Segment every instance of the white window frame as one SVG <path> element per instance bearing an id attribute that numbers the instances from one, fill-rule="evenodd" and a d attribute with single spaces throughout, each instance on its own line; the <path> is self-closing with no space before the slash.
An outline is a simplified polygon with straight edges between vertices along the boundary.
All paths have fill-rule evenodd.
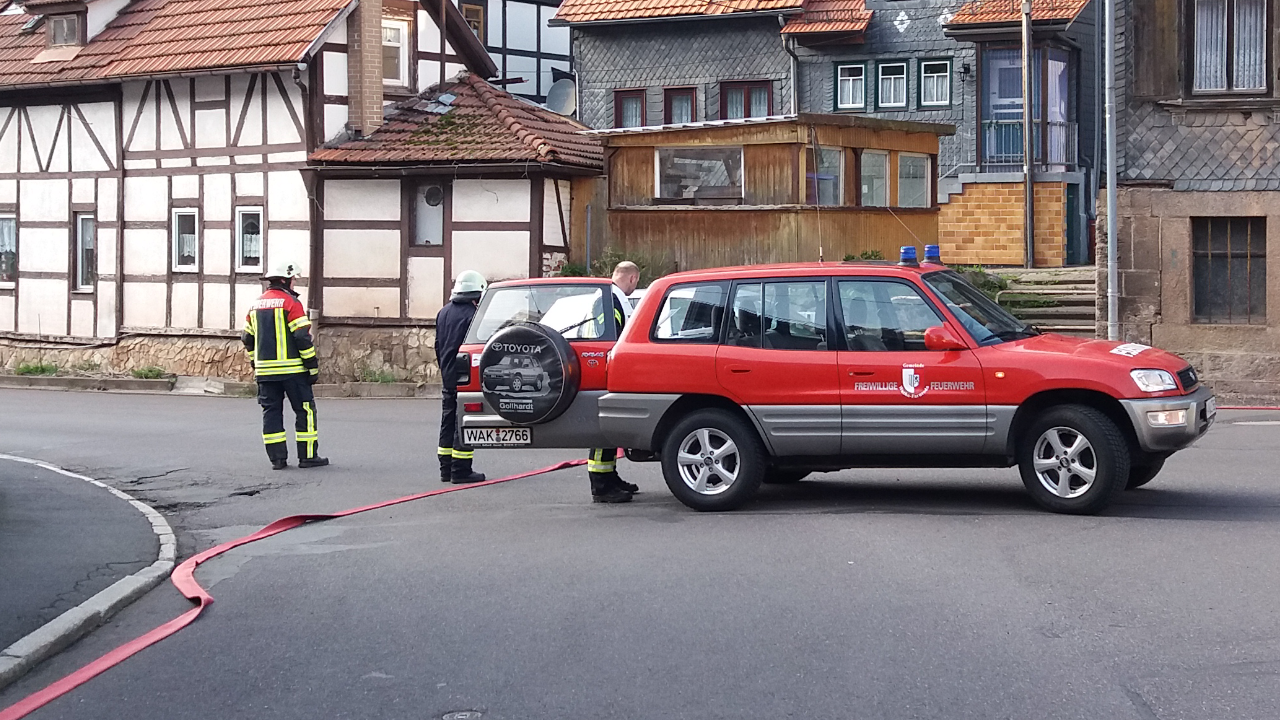
<path id="1" fill-rule="evenodd" d="M 75 249 L 75 260 L 73 269 L 75 274 L 72 279 L 73 291 L 80 292 L 93 292 L 96 283 L 83 284 L 83 275 L 84 269 L 83 264 L 84 250 L 83 243 L 84 239 L 83 226 L 83 220 L 91 220 L 94 224 L 93 239 L 94 245 L 93 249 L 96 262 L 98 248 L 96 218 L 94 213 L 76 213 L 74 217 Z M 96 268 L 93 268 L 94 276 L 96 281 Z"/>
<path id="2" fill-rule="evenodd" d="M 931 194 L 934 190 L 932 163 L 929 155 L 919 153 L 899 152 L 897 156 L 897 168 L 891 168 L 890 172 L 896 173 L 897 179 L 896 185 L 898 192 L 893 204 L 894 207 L 925 208 L 932 207 L 933 203 Z M 918 205 L 906 206 L 901 204 L 902 190 L 902 183 L 901 170 L 903 158 L 909 157 L 925 159 L 925 174 L 923 178 L 925 182 L 924 205 Z"/>
<path id="3" fill-rule="evenodd" d="M 861 110 L 866 108 L 867 82 L 867 63 L 854 63 L 840 64 L 836 66 L 835 83 L 835 105 L 837 110 Z M 862 84 L 861 92 L 854 103 L 848 104 L 841 103 L 841 86 L 844 79 L 841 75 L 842 71 L 851 68 L 859 68 L 862 72 L 861 78 Z"/>
<path id="4" fill-rule="evenodd" d="M 234 237 L 236 254 L 236 272 L 249 272 L 262 270 L 265 257 L 266 223 L 264 208 L 260 206 L 237 206 L 234 213 L 235 219 Z M 259 255 L 258 265 L 247 265 L 243 263 L 244 254 L 241 217 L 248 213 L 257 213 L 259 217 L 260 240 Z"/>
<path id="5" fill-rule="evenodd" d="M 908 63 L 904 61 L 897 61 L 877 63 L 877 92 L 876 101 L 877 107 L 882 108 L 904 109 L 908 107 L 909 84 L 908 79 Z M 884 101 L 884 84 L 885 76 L 883 71 L 887 68 L 895 68 L 902 67 L 901 79 L 902 83 L 902 99 L 900 103 L 890 103 Z M 900 76 L 890 76 L 895 78 Z"/>
<path id="6" fill-rule="evenodd" d="M 14 245 L 15 265 L 14 269 L 15 275 L 15 281 L 0 281 L 0 289 L 14 289 L 16 286 L 16 273 L 18 272 L 19 246 L 19 231 L 16 214 L 10 213 L 0 213 L 0 220 L 11 220 L 14 224 Z"/>
<path id="7" fill-rule="evenodd" d="M 382 29 L 393 28 L 400 30 L 401 42 L 399 46 L 398 78 L 383 78 L 383 84 L 398 87 L 407 87 L 410 81 L 409 62 L 409 56 L 414 46 L 413 39 L 410 34 L 410 23 L 406 20 L 398 20 L 383 18 L 381 24 Z M 385 41 L 380 44 L 380 48 L 388 46 Z"/>
<path id="8" fill-rule="evenodd" d="M 199 244 L 200 237 L 199 214 L 198 208 L 190 207 L 174 208 L 171 213 L 170 235 L 172 268 L 176 272 L 199 272 Z M 180 265 L 179 260 L 178 221 L 179 215 L 189 215 L 194 217 L 195 234 L 196 240 L 195 263 L 190 265 Z"/>
<path id="9" fill-rule="evenodd" d="M 952 104 L 951 96 L 952 92 L 951 80 L 952 76 L 952 61 L 948 59 L 919 60 L 919 102 L 922 107 L 946 107 Z M 945 87 L 944 100 L 926 101 L 925 96 L 925 77 L 935 78 L 940 77 L 945 77 Z M 942 65 L 946 68 L 945 73 L 935 72 L 927 73 L 925 68 L 931 65 Z"/>

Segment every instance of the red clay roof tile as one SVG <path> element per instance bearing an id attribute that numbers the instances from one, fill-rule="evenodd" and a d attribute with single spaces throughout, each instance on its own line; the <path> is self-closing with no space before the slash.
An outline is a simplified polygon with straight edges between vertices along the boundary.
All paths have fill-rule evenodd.
<path id="1" fill-rule="evenodd" d="M 829 33 L 859 33 L 865 31 L 873 13 L 865 8 L 865 0 L 807 0 L 800 16 L 791 18 L 781 31 L 784 34 Z"/>
<path id="2" fill-rule="evenodd" d="M 952 26 L 963 25 L 1016 23 L 1021 21 L 1021 0 L 972 0 L 959 9 L 947 24 Z M 1088 4 L 1089 0 L 1032 0 L 1032 21 L 1057 20 L 1073 20 Z"/>
<path id="3" fill-rule="evenodd" d="M 804 0 L 562 0 L 555 18 L 570 23 L 649 18 L 704 15 L 712 16 L 746 12 L 756 12 L 778 10 L 800 10 Z"/>

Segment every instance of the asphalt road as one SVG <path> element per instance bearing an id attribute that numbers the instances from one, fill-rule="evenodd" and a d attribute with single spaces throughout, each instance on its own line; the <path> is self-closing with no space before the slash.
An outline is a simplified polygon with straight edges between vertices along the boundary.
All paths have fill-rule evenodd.
<path id="1" fill-rule="evenodd" d="M 350 518 L 307 526 L 213 560 L 197 574 L 218 600 L 198 623 L 34 714 L 33 718 L 434 718 L 466 709 L 490 718 L 1040 718 L 1208 720 L 1280 718 L 1280 527 L 1279 426 L 1280 413 L 1223 413 L 1219 426 L 1195 448 L 1174 457 L 1158 479 L 1097 518 L 1057 516 L 1035 510 L 1013 471 L 849 471 L 766 491 L 744 512 L 693 514 L 668 495 L 655 466 L 623 465 L 624 474 L 645 490 L 630 506 L 591 505 L 581 469 L 480 488 Z M 335 510 L 434 487 L 432 401 L 331 401 L 320 403 L 321 445 L 335 467 L 272 474 L 256 441 L 257 406 L 246 400 L 0 392 L 0 449 L 84 467 L 168 510 L 187 553 L 295 512 Z M 190 607 L 166 584 L 1 695 L 0 708 Z M 564 453 L 478 452 L 478 468 L 496 475 L 547 465 Z"/>
<path id="2" fill-rule="evenodd" d="M 128 503 L 89 483 L 23 463 L 0 459 L 0 579 L 0 649 L 4 648 L 118 580 L 151 564 L 156 558 L 158 541 L 148 520 Z"/>

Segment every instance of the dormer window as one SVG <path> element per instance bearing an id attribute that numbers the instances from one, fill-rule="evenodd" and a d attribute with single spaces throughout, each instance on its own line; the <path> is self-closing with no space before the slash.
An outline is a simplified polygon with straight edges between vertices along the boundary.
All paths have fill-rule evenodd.
<path id="1" fill-rule="evenodd" d="M 47 18 L 47 23 L 49 38 L 50 47 L 69 46 L 77 46 L 83 44 L 82 35 L 82 16 L 78 14 L 64 14 L 62 15 L 52 15 Z"/>

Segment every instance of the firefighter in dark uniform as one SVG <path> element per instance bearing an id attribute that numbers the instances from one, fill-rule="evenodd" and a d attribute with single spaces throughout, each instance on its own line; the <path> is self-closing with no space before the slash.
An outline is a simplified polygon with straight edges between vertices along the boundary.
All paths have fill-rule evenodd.
<path id="1" fill-rule="evenodd" d="M 330 460 L 319 456 L 315 404 L 312 389 L 319 372 L 316 352 L 310 332 L 310 321 L 292 286 L 293 279 L 302 275 L 295 264 L 284 262 L 276 265 L 263 278 L 269 282 L 269 288 L 253 305 L 246 317 L 242 339 L 253 365 L 258 386 L 258 399 L 263 411 L 263 441 L 274 470 L 288 468 L 288 450 L 283 411 L 284 402 L 287 396 L 295 415 L 295 434 L 300 468 L 310 468 L 328 465 Z"/>
<path id="2" fill-rule="evenodd" d="M 624 503 L 630 501 L 634 493 L 640 491 L 637 485 L 623 481 L 617 472 L 617 448 L 595 448 L 590 450 L 587 464 L 593 502 L 602 503 Z M 640 274 L 638 267 L 630 261 L 623 261 L 615 267 L 612 278 L 614 283 L 624 296 L 630 296 L 639 284 Z M 611 293 L 613 297 L 612 308 L 618 334 L 620 335 L 625 324 L 627 313 L 616 296 Z"/>
<path id="3" fill-rule="evenodd" d="M 466 337 L 479 302 L 487 286 L 487 281 L 479 272 L 469 270 L 461 273 L 456 279 L 450 302 L 437 314 L 435 348 L 442 381 L 442 403 L 438 453 L 441 481 L 461 484 L 485 481 L 486 475 L 473 470 L 474 450 L 463 443 L 458 423 L 457 378 L 461 368 L 456 367 L 456 357 Z"/>

